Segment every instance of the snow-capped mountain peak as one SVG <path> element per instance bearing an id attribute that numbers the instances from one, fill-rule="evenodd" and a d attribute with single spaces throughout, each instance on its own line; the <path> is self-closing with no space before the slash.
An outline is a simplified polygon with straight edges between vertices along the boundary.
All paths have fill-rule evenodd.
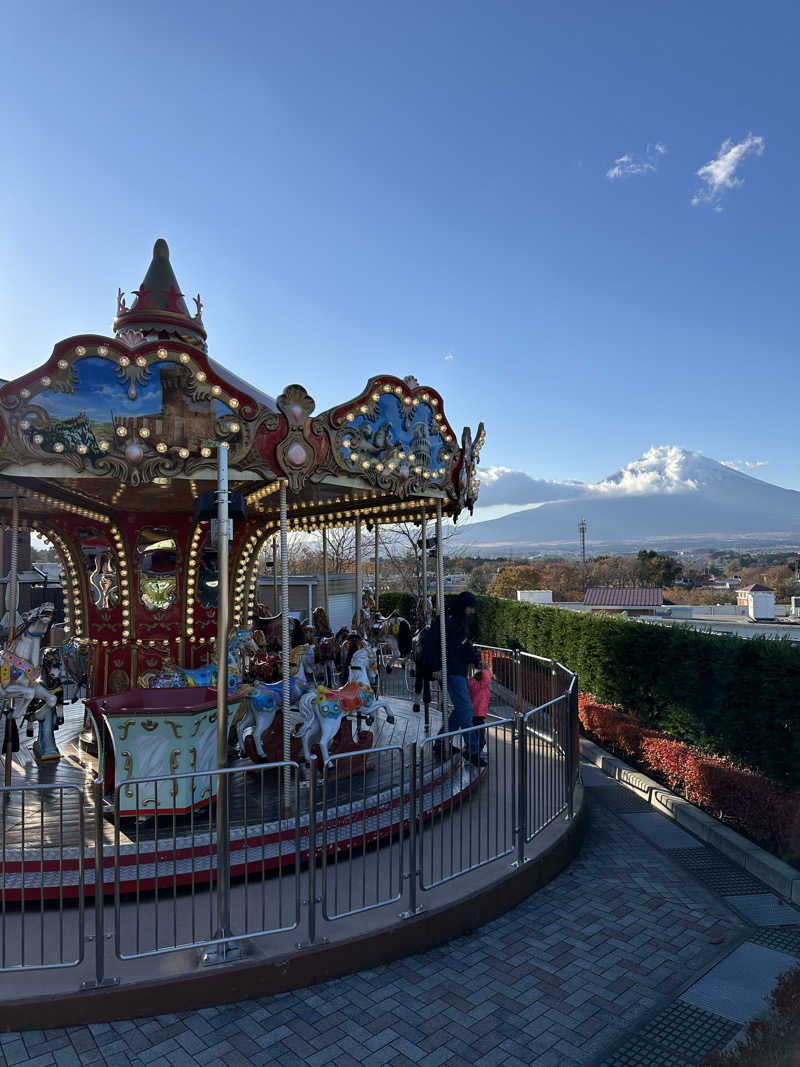
<path id="1" fill-rule="evenodd" d="M 640 457 L 607 478 L 590 486 L 591 490 L 601 493 L 639 494 L 644 493 L 669 493 L 694 491 L 726 479 L 731 476 L 736 477 L 739 473 L 695 451 L 690 451 L 675 445 L 663 445 L 651 448 Z"/>

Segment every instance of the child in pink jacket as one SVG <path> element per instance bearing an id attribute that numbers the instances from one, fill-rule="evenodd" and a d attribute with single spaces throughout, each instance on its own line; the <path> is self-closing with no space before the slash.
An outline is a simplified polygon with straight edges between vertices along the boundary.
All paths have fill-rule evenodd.
<path id="1" fill-rule="evenodd" d="M 468 680 L 470 696 L 473 707 L 473 714 L 472 725 L 485 727 L 486 718 L 488 714 L 490 698 L 490 682 L 493 674 L 483 663 L 480 669 Z M 486 728 L 476 731 L 478 736 L 478 752 L 482 750 L 486 743 Z M 484 766 L 486 761 L 482 758 L 480 762 Z"/>

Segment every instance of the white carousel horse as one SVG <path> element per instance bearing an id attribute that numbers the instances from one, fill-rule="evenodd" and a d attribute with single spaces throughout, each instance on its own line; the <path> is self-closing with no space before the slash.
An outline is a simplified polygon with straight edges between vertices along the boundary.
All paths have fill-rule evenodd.
<path id="1" fill-rule="evenodd" d="M 262 739 L 274 722 L 277 711 L 283 707 L 283 681 L 269 684 L 257 682 L 243 690 L 245 697 L 231 722 L 231 732 L 235 730 L 240 753 L 245 753 L 245 739 L 252 734 L 258 756 L 265 756 Z M 313 675 L 314 659 L 314 645 L 305 645 L 292 650 L 290 660 L 296 669 L 290 676 L 290 704 L 294 704 L 316 684 Z"/>
<path id="2" fill-rule="evenodd" d="M 0 682 L 3 702 L 14 699 L 14 712 L 6 711 L 6 731 L 12 730 L 12 740 L 18 740 L 17 714 L 21 723 L 32 700 L 36 697 L 43 703 L 36 713 L 37 720 L 43 724 L 48 720 L 48 726 L 43 732 L 40 727 L 40 748 L 44 744 L 40 758 L 58 759 L 60 755 L 53 739 L 53 721 L 57 699 L 55 693 L 49 691 L 40 681 L 40 647 L 42 639 L 52 624 L 54 604 L 45 603 L 24 615 L 23 627 L 14 636 L 0 654 Z M 9 739 L 6 732 L 4 748 Z"/>
<path id="3" fill-rule="evenodd" d="M 165 665 L 164 669 L 150 680 L 149 688 L 215 687 L 217 683 L 217 663 L 215 657 L 210 663 L 201 667 L 188 669 L 173 664 Z M 235 629 L 230 635 L 227 653 L 228 671 L 228 690 L 236 690 L 241 684 L 244 672 L 243 655 L 254 654 L 259 650 L 249 630 Z"/>
<path id="4" fill-rule="evenodd" d="M 322 685 L 301 697 L 300 704 L 302 723 L 299 735 L 302 740 L 304 755 L 307 762 L 311 763 L 310 738 L 319 732 L 319 744 L 324 767 L 329 761 L 329 744 L 338 731 L 344 717 L 367 710 L 366 723 L 371 726 L 378 708 L 383 708 L 388 722 L 393 725 L 395 718 L 389 705 L 384 699 L 377 699 L 368 681 L 368 650 L 363 648 L 355 652 L 351 660 L 351 682 L 339 689 L 330 689 Z"/>

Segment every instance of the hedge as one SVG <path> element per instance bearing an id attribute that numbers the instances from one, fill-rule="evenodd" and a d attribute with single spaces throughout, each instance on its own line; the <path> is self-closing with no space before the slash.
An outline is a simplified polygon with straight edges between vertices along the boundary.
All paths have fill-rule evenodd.
<path id="1" fill-rule="evenodd" d="M 655 627 L 619 617 L 534 606 L 498 598 L 479 596 L 473 638 L 480 643 L 520 649 L 558 660 L 579 675 L 581 690 L 592 693 L 598 701 L 633 709 L 642 725 L 660 728 L 676 739 L 751 767 L 787 786 L 800 786 L 800 647 L 791 641 L 709 634 L 686 627 Z M 382 594 L 380 604 L 386 614 L 395 607 L 412 622 L 416 601 L 406 594 Z"/>

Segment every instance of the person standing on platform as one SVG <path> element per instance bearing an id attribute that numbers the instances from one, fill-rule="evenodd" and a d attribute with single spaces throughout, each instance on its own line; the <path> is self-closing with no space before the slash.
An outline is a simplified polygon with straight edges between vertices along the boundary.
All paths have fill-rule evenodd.
<path id="1" fill-rule="evenodd" d="M 472 726 L 473 709 L 467 677 L 469 666 L 481 666 L 481 658 L 471 641 L 469 632 L 470 620 L 476 609 L 476 599 L 472 593 L 465 591 L 458 594 L 446 619 L 447 661 L 447 690 L 453 706 L 447 727 L 451 731 L 468 729 Z M 478 738 L 478 731 L 467 734 L 467 759 L 476 764 L 480 761 Z"/>
<path id="2" fill-rule="evenodd" d="M 489 708 L 490 696 L 490 684 L 493 673 L 482 663 L 480 668 L 469 680 L 468 684 L 473 710 L 472 725 L 483 727 L 476 732 L 478 739 L 478 752 L 482 751 L 486 744 L 486 731 L 485 726 Z M 486 760 L 482 757 L 479 765 L 485 765 Z"/>

